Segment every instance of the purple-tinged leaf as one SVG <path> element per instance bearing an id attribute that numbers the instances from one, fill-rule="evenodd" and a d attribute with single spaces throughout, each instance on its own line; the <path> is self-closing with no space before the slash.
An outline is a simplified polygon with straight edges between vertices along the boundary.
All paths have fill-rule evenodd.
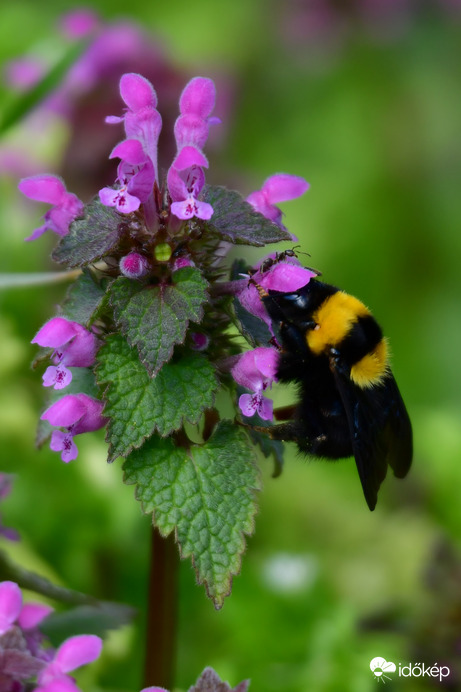
<path id="1" fill-rule="evenodd" d="M 291 240 L 291 235 L 287 232 L 255 210 L 238 192 L 219 186 L 205 185 L 200 196 L 201 200 L 211 205 L 214 211 L 211 222 L 207 224 L 209 231 L 222 239 L 235 244 L 243 244 L 257 246 L 264 246 L 265 244 Z"/>

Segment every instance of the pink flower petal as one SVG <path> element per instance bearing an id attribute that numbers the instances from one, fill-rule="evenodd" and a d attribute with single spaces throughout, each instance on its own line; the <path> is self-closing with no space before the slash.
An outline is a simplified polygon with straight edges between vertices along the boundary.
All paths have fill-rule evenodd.
<path id="1" fill-rule="evenodd" d="M 265 194 L 269 203 L 274 204 L 294 199 L 299 197 L 309 189 L 309 183 L 300 177 L 288 174 L 280 173 L 272 176 L 265 181 L 261 189 Z"/>
<path id="2" fill-rule="evenodd" d="M 65 640 L 57 650 L 53 662 L 63 673 L 67 673 L 83 665 L 85 665 L 97 659 L 101 652 L 102 646 L 102 642 L 101 638 L 95 635 L 78 635 Z"/>
<path id="3" fill-rule="evenodd" d="M 25 238 L 25 241 L 30 241 L 34 240 L 38 238 L 46 232 L 49 228 L 48 224 L 43 224 L 43 225 L 35 229 L 31 235 Z"/>
<path id="4" fill-rule="evenodd" d="M 64 183 L 59 177 L 52 175 L 38 175 L 23 179 L 18 183 L 18 188 L 24 195 L 32 200 L 49 203 L 55 205 L 61 203 L 66 192 L 66 188 Z"/>
<path id="5" fill-rule="evenodd" d="M 119 124 L 124 122 L 124 117 L 120 116 L 106 116 L 105 121 L 105 123 L 110 124 Z"/>
<path id="6" fill-rule="evenodd" d="M 65 14 L 60 21 L 60 29 L 68 38 L 75 39 L 82 38 L 93 32 L 98 27 L 99 21 L 97 16 L 91 9 L 78 9 Z"/>
<path id="7" fill-rule="evenodd" d="M 69 385 L 72 380 L 72 373 L 64 365 L 60 364 L 57 366 L 49 366 L 43 375 L 43 386 L 48 387 L 53 386 L 57 390 L 63 389 Z"/>
<path id="8" fill-rule="evenodd" d="M 147 156 L 143 149 L 141 142 L 135 139 L 126 139 L 115 146 L 110 155 L 109 158 L 119 158 L 125 161 L 129 164 L 136 166 L 143 164 L 147 160 Z"/>
<path id="9" fill-rule="evenodd" d="M 273 401 L 261 395 L 258 411 L 258 415 L 264 420 L 273 420 Z"/>
<path id="10" fill-rule="evenodd" d="M 35 603 L 28 603 L 23 606 L 18 619 L 18 624 L 25 630 L 34 628 L 52 612 L 55 610 L 52 607 L 47 605 Z"/>
<path id="11" fill-rule="evenodd" d="M 255 282 L 267 290 L 274 290 L 286 293 L 290 293 L 299 289 L 306 285 L 309 281 L 318 274 L 304 267 L 295 265 L 288 262 L 278 262 L 271 267 L 268 271 L 255 275 Z"/>
<path id="12" fill-rule="evenodd" d="M 246 417 L 252 417 L 256 412 L 256 407 L 255 407 L 253 395 L 247 393 L 240 395 L 239 402 L 239 407 L 242 413 Z"/>
<path id="13" fill-rule="evenodd" d="M 76 336 L 76 323 L 61 317 L 54 317 L 43 325 L 32 340 L 31 343 L 36 343 L 43 347 L 58 348 L 64 345 Z"/>
<path id="14" fill-rule="evenodd" d="M 80 400 L 79 395 L 72 394 L 68 394 L 63 397 L 51 405 L 41 416 L 41 420 L 47 420 L 51 425 L 61 427 L 69 427 L 75 424 L 86 412 L 86 408 L 85 401 Z"/>
<path id="15" fill-rule="evenodd" d="M 194 146 L 184 146 L 181 150 L 173 162 L 173 167 L 179 171 L 184 170 L 193 166 L 196 166 L 208 168 L 209 165 L 206 156 Z"/>
<path id="16" fill-rule="evenodd" d="M 171 212 L 180 219 L 187 220 L 195 216 L 204 220 L 210 219 L 213 214 L 213 208 L 210 204 L 198 201 L 193 197 L 189 197 L 185 200 L 180 202 L 174 202 L 171 206 Z"/>
<path id="17" fill-rule="evenodd" d="M 22 595 L 21 590 L 15 582 L 9 581 L 0 582 L 0 635 L 1 635 L 8 631 L 19 615 L 22 607 Z"/>
<path id="18" fill-rule="evenodd" d="M 276 371 L 278 360 L 278 353 L 274 348 L 266 347 L 258 347 L 254 349 L 247 351 L 240 355 L 231 369 L 232 376 L 237 383 L 242 386 L 255 392 L 260 391 L 270 385 L 276 380 Z"/>
<path id="19" fill-rule="evenodd" d="M 78 455 L 78 449 L 73 439 L 73 435 L 69 432 L 65 433 L 58 430 L 54 430 L 51 437 L 50 448 L 52 451 L 61 452 L 61 460 L 66 463 L 68 463 L 76 459 Z"/>
<path id="20" fill-rule="evenodd" d="M 123 100 L 130 109 L 135 112 L 145 107 L 155 108 L 157 104 L 157 98 L 155 90 L 149 81 L 141 75 L 134 73 L 129 73 L 122 75 L 120 82 L 120 93 Z"/>
<path id="21" fill-rule="evenodd" d="M 215 85 L 211 79 L 200 77 L 195 77 L 185 87 L 181 95 L 179 103 L 181 114 L 193 114 L 205 119 L 209 116 L 213 109 L 215 104 L 216 92 Z"/>
<path id="22" fill-rule="evenodd" d="M 74 680 L 66 675 L 61 677 L 52 679 L 47 683 L 35 688 L 33 692 L 81 692 L 80 688 L 76 685 Z"/>

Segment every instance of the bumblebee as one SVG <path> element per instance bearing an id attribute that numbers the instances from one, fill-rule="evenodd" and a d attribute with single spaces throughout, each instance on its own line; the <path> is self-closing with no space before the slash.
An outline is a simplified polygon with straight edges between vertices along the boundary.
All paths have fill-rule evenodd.
<path id="1" fill-rule="evenodd" d="M 292 293 L 282 293 L 271 290 L 260 297 L 278 332 L 281 349 L 277 375 L 279 381 L 298 383 L 301 401 L 295 406 L 291 419 L 265 430 L 274 439 L 296 442 L 301 451 L 315 457 L 336 459 L 354 456 L 366 501 L 370 510 L 375 508 L 379 488 L 386 475 L 388 464 L 398 478 L 406 477 L 412 461 L 412 431 L 409 416 L 389 366 L 388 345 L 380 327 L 366 306 L 356 298 L 317 279 L 311 279 L 307 285 Z"/>

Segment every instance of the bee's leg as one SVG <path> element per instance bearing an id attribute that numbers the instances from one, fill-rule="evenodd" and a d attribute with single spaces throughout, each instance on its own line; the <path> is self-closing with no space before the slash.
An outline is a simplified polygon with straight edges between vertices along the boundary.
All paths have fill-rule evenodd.
<path id="1" fill-rule="evenodd" d="M 274 440 L 287 441 L 298 441 L 298 437 L 300 433 L 297 423 L 293 421 L 289 421 L 287 422 L 276 425 L 260 426 L 255 426 L 244 424 L 243 425 L 249 429 L 266 435 Z"/>

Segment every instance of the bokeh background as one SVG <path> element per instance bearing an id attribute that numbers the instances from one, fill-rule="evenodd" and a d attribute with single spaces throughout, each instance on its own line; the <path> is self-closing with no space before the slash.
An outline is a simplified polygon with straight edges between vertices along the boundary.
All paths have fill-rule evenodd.
<path id="1" fill-rule="evenodd" d="M 304 176 L 312 185 L 304 198 L 285 204 L 286 224 L 309 256 L 299 258 L 322 272 L 325 280 L 359 296 L 374 312 L 392 343 L 393 369 L 414 424 L 415 454 L 413 471 L 404 482 L 386 479 L 375 513 L 368 513 L 353 462 L 321 463 L 306 461 L 289 446 L 283 475 L 273 480 L 271 461 L 260 459 L 264 484 L 256 526 L 231 596 L 217 613 L 196 583 L 190 562 L 181 563 L 177 687 L 185 690 L 208 664 L 233 685 L 249 676 L 252 692 L 365 692 L 377 686 L 368 664 L 376 655 L 395 662 L 448 665 L 452 671 L 444 689 L 461 689 L 461 396 L 460 256 L 461 252 L 461 3 L 457 0 L 285 0 L 214 0 L 159 2 L 100 0 L 87 7 L 98 15 L 107 37 L 65 87 L 30 118 L 5 131 L 0 142 L 0 271 L 35 272 L 57 269 L 48 258 L 54 239 L 46 236 L 28 245 L 23 240 L 38 224 L 39 208 L 19 197 L 17 178 L 36 172 L 64 172 L 69 188 L 87 199 L 115 175 L 105 159 L 118 133 L 103 124 L 104 115 L 121 113 L 116 84 L 122 71 L 142 71 L 155 82 L 166 129 L 172 124 L 181 87 L 194 74 L 215 77 L 218 89 L 217 113 L 223 121 L 207 147 L 211 182 L 228 185 L 248 194 L 272 173 L 282 171 Z M 3 522 L 21 532 L 22 542 L 12 545 L 0 536 L 0 548 L 26 567 L 74 589 L 133 605 L 140 610 L 136 623 L 110 634 L 101 660 L 77 677 L 83 690 L 140 690 L 145 599 L 148 566 L 149 518 L 143 517 L 130 487 L 123 486 L 120 464 L 106 465 L 103 435 L 83 436 L 78 461 L 66 466 L 51 451 L 34 449 L 35 424 L 42 405 L 41 377 L 29 369 L 36 350 L 28 343 L 64 295 L 64 286 L 5 289 L 0 292 L 0 470 L 17 474 L 13 492 L 2 504 Z M 60 18 L 77 5 L 58 1 L 18 0 L 0 7 L 0 56 L 3 67 L 1 111 L 7 113 L 18 93 L 65 53 L 71 41 Z M 436 682 L 394 677 L 387 688 L 407 691 L 437 688 Z M 166 131 L 161 144 L 166 167 L 172 146 Z M 251 252 L 246 259 L 257 260 L 261 252 Z M 30 63 L 10 63 L 26 56 Z"/>

